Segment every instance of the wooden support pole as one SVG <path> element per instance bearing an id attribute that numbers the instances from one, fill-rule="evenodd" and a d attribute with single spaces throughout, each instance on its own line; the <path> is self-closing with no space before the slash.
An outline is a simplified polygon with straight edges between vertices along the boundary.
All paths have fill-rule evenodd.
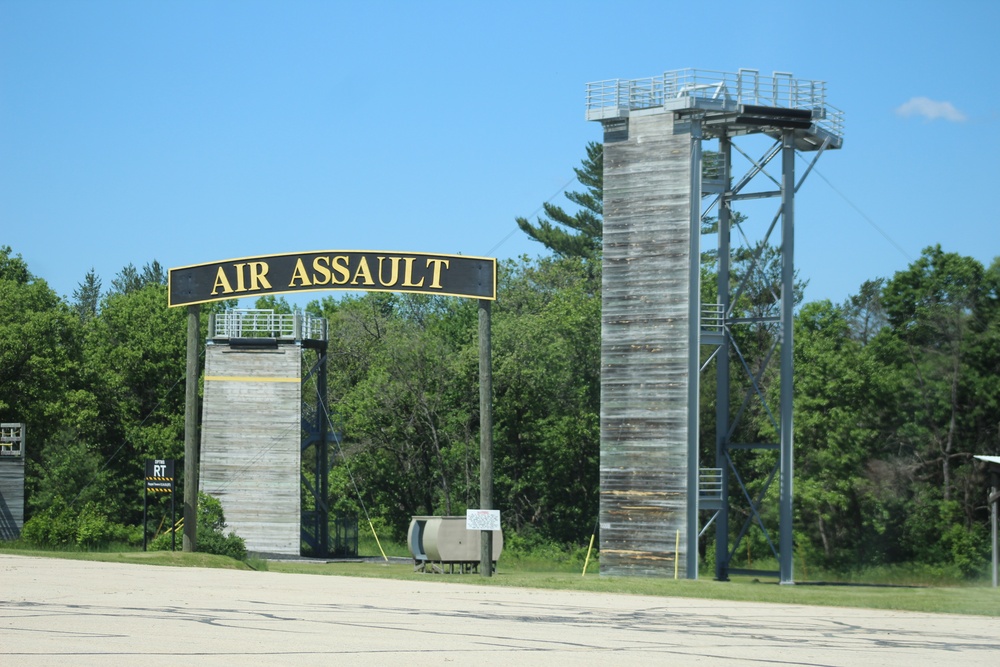
<path id="1" fill-rule="evenodd" d="M 479 300 L 479 359 L 480 391 L 480 509 L 493 510 L 492 393 L 491 344 L 491 300 Z M 480 576 L 492 577 L 493 532 L 485 529 L 481 533 Z"/>
<path id="2" fill-rule="evenodd" d="M 200 336 L 200 305 L 188 306 L 186 366 L 185 417 L 184 493 L 183 515 L 184 521 L 182 547 L 184 552 L 192 552 L 197 550 L 197 509 L 199 478 L 200 440 L 198 430 L 198 396 Z"/>

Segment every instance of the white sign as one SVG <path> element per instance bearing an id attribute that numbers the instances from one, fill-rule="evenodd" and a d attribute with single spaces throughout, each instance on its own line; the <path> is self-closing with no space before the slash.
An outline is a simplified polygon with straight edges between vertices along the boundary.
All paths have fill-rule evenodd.
<path id="1" fill-rule="evenodd" d="M 466 526 L 467 530 L 487 531 L 496 531 L 501 529 L 500 522 L 500 510 L 494 510 L 468 509 L 466 517 Z"/>

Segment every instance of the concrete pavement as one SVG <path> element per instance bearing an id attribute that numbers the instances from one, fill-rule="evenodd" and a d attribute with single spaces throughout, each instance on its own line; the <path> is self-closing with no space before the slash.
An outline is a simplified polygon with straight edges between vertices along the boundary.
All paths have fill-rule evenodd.
<path id="1" fill-rule="evenodd" d="M 905 667 L 960 665 L 967 667 L 1000 665 L 1000 620 L 992 618 L 542 590 L 490 587 L 442 582 L 429 575 L 426 582 L 119 564 L 0 555 L 0 664 L 7 665 L 286 665 L 516 665 L 521 666 L 678 664 L 683 665 L 883 665 Z"/>

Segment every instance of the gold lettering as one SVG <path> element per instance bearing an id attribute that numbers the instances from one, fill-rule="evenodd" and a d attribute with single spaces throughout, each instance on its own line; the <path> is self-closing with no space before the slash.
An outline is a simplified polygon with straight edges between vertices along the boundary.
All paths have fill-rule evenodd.
<path id="1" fill-rule="evenodd" d="M 295 268 L 288 287 L 295 287 L 296 280 L 301 281 L 301 286 L 306 287 L 311 286 L 311 281 L 307 275 L 301 258 L 297 258 Z"/>
<path id="2" fill-rule="evenodd" d="M 243 263 L 233 265 L 236 269 L 237 287 L 235 291 L 238 292 L 245 292 L 246 290 L 244 277 L 243 268 L 248 265 L 244 263 Z"/>
<path id="3" fill-rule="evenodd" d="M 382 267 L 385 257 L 379 256 L 378 258 L 378 275 L 380 283 L 384 287 L 390 287 L 396 284 L 398 277 L 398 271 L 399 257 L 391 257 L 389 258 L 391 265 L 391 277 L 388 281 L 385 279 Z"/>
<path id="4" fill-rule="evenodd" d="M 429 269 L 433 264 L 432 284 L 431 282 L 430 288 L 435 289 L 441 289 L 441 281 L 440 283 L 442 264 L 444 269 L 449 269 L 450 260 L 429 258 L 426 264 Z"/>
<path id="5" fill-rule="evenodd" d="M 267 289 L 271 289 L 271 285 L 266 278 L 269 267 L 267 263 L 263 262 L 252 262 L 250 265 L 250 282 L 251 280 L 250 290 Z"/>
<path id="6" fill-rule="evenodd" d="M 424 282 L 424 278 L 421 278 L 419 283 L 412 283 L 412 266 L 415 258 L 404 258 L 405 263 L 404 280 L 402 286 L 405 287 L 422 287 Z"/>
<path id="7" fill-rule="evenodd" d="M 222 266 L 219 266 L 213 289 L 211 293 L 213 296 L 218 294 L 218 291 L 221 287 L 223 295 L 233 292 L 233 290 Z"/>
<path id="8" fill-rule="evenodd" d="M 349 264 L 350 256 L 342 255 L 338 255 L 333 258 L 332 267 L 333 271 L 338 274 L 339 277 L 332 278 L 332 284 L 338 285 L 342 285 L 347 283 L 350 277 Z"/>
<path id="9" fill-rule="evenodd" d="M 354 275 L 353 279 L 351 280 L 351 284 L 356 285 L 358 284 L 359 277 L 364 277 L 364 285 L 374 285 L 370 269 L 368 265 L 366 257 L 361 256 L 360 261 Z"/>
<path id="10" fill-rule="evenodd" d="M 330 282 L 331 278 L 331 273 L 329 268 L 330 258 L 326 256 L 319 256 L 313 259 L 313 268 L 314 272 L 313 281 L 313 285 L 324 285 Z M 326 266 L 321 266 L 321 261 L 325 262 Z"/>

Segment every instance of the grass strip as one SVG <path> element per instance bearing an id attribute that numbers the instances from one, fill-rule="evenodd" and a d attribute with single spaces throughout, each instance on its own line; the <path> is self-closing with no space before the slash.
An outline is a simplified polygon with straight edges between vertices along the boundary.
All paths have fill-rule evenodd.
<path id="1" fill-rule="evenodd" d="M 506 564 L 502 559 L 493 578 L 475 574 L 439 574 L 414 572 L 411 562 L 328 561 L 318 560 L 238 561 L 228 557 L 197 553 L 116 551 L 112 552 L 49 551 L 0 547 L 1 554 L 166 566 L 254 570 L 322 576 L 348 576 L 495 587 L 514 587 L 667 597 L 708 599 L 743 602 L 864 608 L 913 612 L 958 614 L 1000 617 L 1000 590 L 984 585 L 955 587 L 835 583 L 802 581 L 792 585 L 781 585 L 772 581 L 759 581 L 750 577 L 735 577 L 729 582 L 718 582 L 707 577 L 697 580 L 637 577 L 608 577 L 589 572 L 586 577 L 565 567 L 555 569 L 529 561 Z"/>

